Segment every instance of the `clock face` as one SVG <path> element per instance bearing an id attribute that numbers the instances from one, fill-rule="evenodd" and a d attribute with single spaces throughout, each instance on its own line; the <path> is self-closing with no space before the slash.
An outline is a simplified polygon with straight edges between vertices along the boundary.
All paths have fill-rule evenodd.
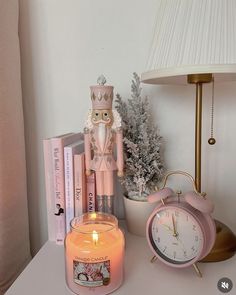
<path id="1" fill-rule="evenodd" d="M 190 261 L 199 256 L 202 250 L 203 246 L 203 236 L 202 231 L 198 223 L 194 217 L 187 211 L 177 207 L 171 207 L 167 208 L 159 209 L 152 219 L 150 224 L 149 231 L 149 235 L 150 241 L 155 251 L 161 258 L 170 263 L 177 264 L 184 264 Z"/>

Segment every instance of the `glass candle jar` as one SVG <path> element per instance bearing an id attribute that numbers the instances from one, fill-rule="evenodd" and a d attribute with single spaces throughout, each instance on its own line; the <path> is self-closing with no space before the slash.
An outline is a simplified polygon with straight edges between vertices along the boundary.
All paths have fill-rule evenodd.
<path id="1" fill-rule="evenodd" d="M 104 213 L 94 213 L 87 213 L 79 217 L 74 218 L 71 222 L 71 230 L 67 235 L 65 241 L 65 256 L 66 278 L 67 285 L 74 293 L 86 295 L 90 294 L 101 295 L 110 293 L 122 285 L 123 277 L 124 251 L 124 237 L 122 232 L 118 227 L 118 222 L 115 216 Z"/>

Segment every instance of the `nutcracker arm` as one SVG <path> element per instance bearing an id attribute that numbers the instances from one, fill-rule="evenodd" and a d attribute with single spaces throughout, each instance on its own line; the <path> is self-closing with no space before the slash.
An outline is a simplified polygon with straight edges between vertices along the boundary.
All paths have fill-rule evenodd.
<path id="1" fill-rule="evenodd" d="M 121 127 L 116 129 L 116 139 L 117 155 L 117 161 L 116 161 L 118 169 L 118 174 L 119 172 L 123 174 L 124 165 L 123 152 L 123 134 L 122 129 Z"/>
<path id="2" fill-rule="evenodd" d="M 89 171 L 90 170 L 91 156 L 91 148 L 90 139 L 89 130 L 90 129 L 86 128 L 84 130 L 84 141 L 85 157 L 85 163 L 86 171 Z"/>

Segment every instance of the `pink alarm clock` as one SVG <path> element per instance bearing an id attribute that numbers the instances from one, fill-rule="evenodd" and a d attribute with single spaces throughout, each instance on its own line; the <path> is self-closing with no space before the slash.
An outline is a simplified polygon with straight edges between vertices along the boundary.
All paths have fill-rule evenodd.
<path id="1" fill-rule="evenodd" d="M 196 262 L 204 258 L 211 250 L 214 244 L 216 236 L 216 232 L 215 223 L 211 215 L 213 211 L 214 207 L 213 203 L 207 198 L 205 193 L 200 193 L 197 191 L 193 177 L 188 173 L 180 171 L 175 171 L 167 174 L 165 178 L 163 188 L 147 197 L 149 202 L 158 202 L 156 207 L 148 219 L 146 229 L 146 236 L 151 249 L 154 254 L 152 261 L 157 259 L 170 266 L 178 268 L 193 266 L 198 275 L 202 276 Z M 187 176 L 193 182 L 194 191 L 192 191 L 180 196 L 180 192 L 176 195 L 171 188 L 166 187 L 167 178 L 174 174 L 179 174 Z"/>

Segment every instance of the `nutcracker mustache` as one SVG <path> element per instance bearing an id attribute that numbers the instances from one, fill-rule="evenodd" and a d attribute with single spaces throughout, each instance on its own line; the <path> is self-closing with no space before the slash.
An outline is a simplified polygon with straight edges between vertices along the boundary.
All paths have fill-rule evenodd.
<path id="1" fill-rule="evenodd" d="M 113 129 L 115 129 L 121 127 L 121 119 L 120 114 L 117 112 L 118 111 L 113 109 L 112 111 L 112 115 L 113 119 L 111 122 L 105 124 L 112 124 L 111 127 Z M 91 110 L 89 110 L 87 115 L 86 124 L 85 122 L 85 127 L 89 129 L 92 129 L 95 124 L 96 126 L 96 120 L 94 123 L 93 119 L 97 120 L 93 116 L 93 111 Z M 99 120 L 102 119 L 100 116 Z"/>
<path id="2" fill-rule="evenodd" d="M 108 124 L 112 121 L 111 120 L 109 117 L 107 120 L 101 120 L 103 119 L 97 120 L 94 118 L 92 120 L 94 124 L 98 124 L 102 123 L 104 124 Z"/>

